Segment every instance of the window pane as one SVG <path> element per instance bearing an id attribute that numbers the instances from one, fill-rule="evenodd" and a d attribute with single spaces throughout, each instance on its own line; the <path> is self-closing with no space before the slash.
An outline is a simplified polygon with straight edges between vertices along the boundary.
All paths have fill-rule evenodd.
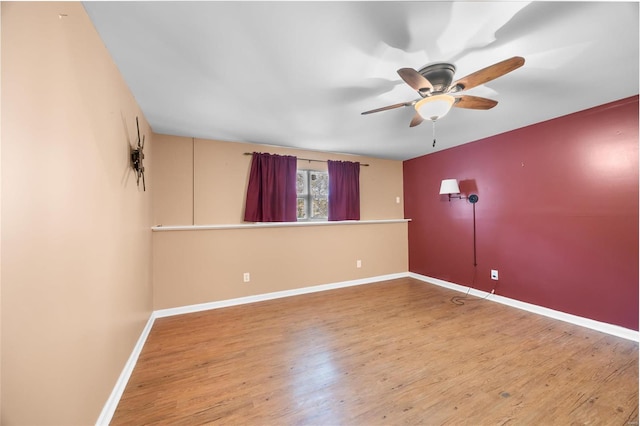
<path id="1" fill-rule="evenodd" d="M 297 193 L 298 195 L 302 195 L 307 193 L 307 184 L 306 180 L 307 175 L 306 171 L 297 171 L 296 180 L 296 185 Z"/>
<path id="2" fill-rule="evenodd" d="M 297 201 L 297 219 L 307 219 L 307 199 L 305 198 L 298 198 Z"/>
<path id="3" fill-rule="evenodd" d="M 310 172 L 310 190 L 313 197 L 328 197 L 328 172 Z"/>
<path id="4" fill-rule="evenodd" d="M 311 219 L 326 219 L 328 216 L 328 200 L 325 198 L 313 198 L 312 202 L 312 206 Z"/>

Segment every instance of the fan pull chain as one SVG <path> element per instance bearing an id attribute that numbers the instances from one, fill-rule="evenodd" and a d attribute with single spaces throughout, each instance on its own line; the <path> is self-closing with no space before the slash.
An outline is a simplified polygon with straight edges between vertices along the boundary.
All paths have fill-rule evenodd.
<path id="1" fill-rule="evenodd" d="M 436 124 L 436 120 L 432 120 L 433 126 L 433 145 L 431 146 L 435 147 L 436 143 L 436 129 L 435 131 Z"/>

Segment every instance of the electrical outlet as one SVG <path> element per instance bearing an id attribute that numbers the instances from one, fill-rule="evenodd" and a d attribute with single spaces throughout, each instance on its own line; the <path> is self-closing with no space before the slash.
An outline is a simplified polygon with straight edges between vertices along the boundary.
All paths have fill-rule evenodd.
<path id="1" fill-rule="evenodd" d="M 491 270 L 491 279 L 494 280 L 498 280 L 498 270 Z"/>
<path id="2" fill-rule="evenodd" d="M 361 268 L 362 266 L 362 262 L 361 260 L 357 260 L 356 263 L 356 268 Z"/>
<path id="3" fill-rule="evenodd" d="M 400 198 L 398 195 L 396 198 L 396 203 L 399 204 L 400 204 Z"/>
<path id="4" fill-rule="evenodd" d="M 246 282 L 250 282 L 250 273 L 247 272 L 243 274 L 243 280 L 246 284 Z"/>

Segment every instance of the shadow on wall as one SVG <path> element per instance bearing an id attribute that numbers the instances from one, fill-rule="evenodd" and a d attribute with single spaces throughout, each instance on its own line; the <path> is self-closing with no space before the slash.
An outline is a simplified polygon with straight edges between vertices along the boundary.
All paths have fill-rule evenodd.
<path id="1" fill-rule="evenodd" d="M 459 186 L 461 193 L 468 197 L 471 194 L 478 194 L 478 188 L 475 179 L 468 179 L 464 180 L 460 180 L 459 182 Z"/>

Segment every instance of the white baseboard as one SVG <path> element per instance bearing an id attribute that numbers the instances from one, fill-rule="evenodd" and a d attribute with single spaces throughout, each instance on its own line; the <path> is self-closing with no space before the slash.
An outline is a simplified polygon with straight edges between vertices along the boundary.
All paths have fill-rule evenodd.
<path id="1" fill-rule="evenodd" d="M 466 293 L 468 290 L 470 295 L 482 298 L 516 308 L 573 324 L 581 326 L 636 342 L 639 342 L 639 332 L 619 326 L 582 317 L 540 306 L 489 293 L 475 289 L 463 286 L 442 280 L 410 272 L 407 276 L 428 283 Z"/>
<path id="2" fill-rule="evenodd" d="M 137 362 L 139 356 L 146 341 L 155 319 L 154 313 L 152 313 L 141 334 L 114 387 L 97 420 L 96 425 L 101 426 L 108 426 L 111 421 L 123 393 L 130 377 Z"/>
<path id="3" fill-rule="evenodd" d="M 323 291 L 390 280 L 407 277 L 408 273 L 400 273 L 384 275 L 354 280 L 294 289 L 255 295 L 220 301 L 197 304 L 174 308 L 162 309 L 154 312 L 156 318 L 157 318 L 216 309 L 257 302 Z"/>

